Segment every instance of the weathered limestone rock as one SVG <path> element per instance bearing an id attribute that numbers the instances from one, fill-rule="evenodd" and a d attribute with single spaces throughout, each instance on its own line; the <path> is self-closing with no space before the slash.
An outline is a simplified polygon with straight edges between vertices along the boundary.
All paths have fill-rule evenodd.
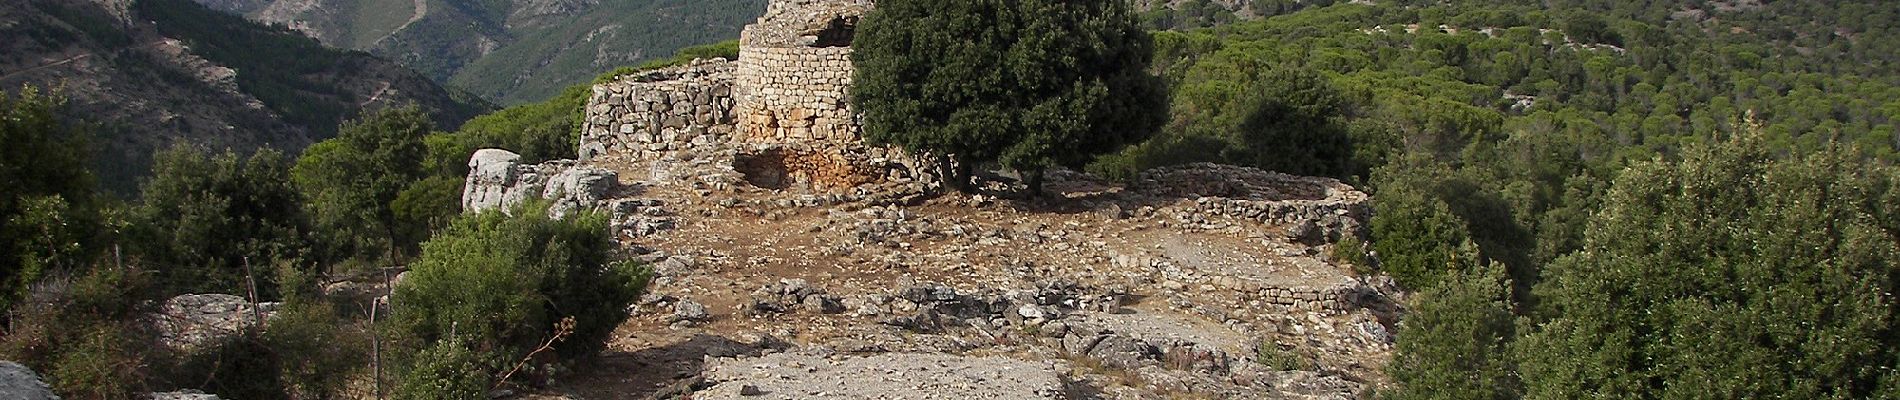
<path id="1" fill-rule="evenodd" d="M 255 327 L 262 321 L 267 321 L 274 315 L 279 304 L 270 302 L 253 304 L 239 296 L 222 294 L 188 294 L 171 298 L 164 303 L 154 319 L 161 345 L 180 353 L 191 353 L 208 346 L 214 345 L 225 338 Z"/>
<path id="2" fill-rule="evenodd" d="M 547 199 L 552 201 L 549 212 L 551 217 L 559 218 L 574 210 L 596 208 L 608 199 L 618 184 L 618 174 L 614 171 L 594 166 L 580 165 L 572 160 L 560 160 L 534 165 L 520 164 L 518 154 L 498 149 L 484 149 L 476 152 L 470 159 L 470 173 L 465 184 L 463 203 L 464 211 L 472 213 L 492 209 L 506 210 L 531 199 Z"/>
<path id="3" fill-rule="evenodd" d="M 25 366 L 11 361 L 0 361 L 0 398 L 23 400 L 57 400 L 60 398 L 55 395 L 37 373 Z"/>
<path id="4" fill-rule="evenodd" d="M 498 149 L 482 149 L 473 154 L 469 163 L 470 172 L 465 185 L 462 205 L 465 211 L 472 212 L 505 207 L 525 200 L 527 191 L 522 188 L 518 154 Z"/>
<path id="5" fill-rule="evenodd" d="M 576 166 L 555 173 L 549 180 L 540 198 L 553 200 L 549 210 L 551 218 L 562 218 L 571 211 L 595 208 L 609 197 L 610 193 L 618 183 L 618 176 L 616 172 L 602 168 L 590 166 Z"/>
<path id="6" fill-rule="evenodd" d="M 222 400 L 219 396 L 195 390 L 185 390 L 183 391 L 156 393 L 150 394 L 150 400 Z"/>

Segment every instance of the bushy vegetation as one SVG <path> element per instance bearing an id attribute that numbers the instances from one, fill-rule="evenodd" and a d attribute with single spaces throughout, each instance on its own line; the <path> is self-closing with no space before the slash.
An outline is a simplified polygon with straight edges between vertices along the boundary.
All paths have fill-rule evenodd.
<path id="1" fill-rule="evenodd" d="M 77 245 L 95 232 L 88 227 L 97 220 L 91 174 L 87 170 L 87 134 L 83 126 L 65 118 L 65 99 L 45 94 L 31 86 L 12 93 L 0 93 L 0 144 L 0 174 L 0 213 L 0 253 L 0 310 L 6 309 L 40 278 L 55 270 L 76 268 L 86 261 L 85 250 Z"/>
<path id="2" fill-rule="evenodd" d="M 296 185 L 309 196 L 308 210 L 324 242 L 333 244 L 328 260 L 398 260 L 419 237 L 426 236 L 426 226 L 416 226 L 398 218 L 393 205 L 402 193 L 424 177 L 422 166 L 427 150 L 422 139 L 433 131 L 433 124 L 420 109 L 410 107 L 382 111 L 345 126 L 336 138 L 313 145 L 300 157 L 291 173 Z"/>
<path id="3" fill-rule="evenodd" d="M 131 209 L 128 228 L 134 250 L 147 264 L 160 266 L 158 279 L 167 291 L 179 293 L 244 293 L 248 268 L 256 268 L 257 287 L 266 297 L 275 297 L 276 284 L 268 268 L 279 263 L 299 263 L 311 253 L 309 235 L 311 228 L 303 208 L 302 193 L 291 182 L 291 160 L 274 150 L 262 150 L 246 158 L 231 152 L 211 156 L 185 146 L 158 153 L 152 167 L 154 176 L 144 183 L 140 203 Z"/>
<path id="4" fill-rule="evenodd" d="M 544 204 L 526 204 L 507 213 L 491 211 L 459 218 L 424 245 L 421 256 L 396 291 L 396 325 L 405 339 L 415 341 L 430 349 L 419 356 L 403 390 L 450 390 L 465 386 L 448 373 L 477 374 L 488 384 L 504 365 L 528 358 L 556 356 L 560 359 L 583 357 L 599 351 L 610 332 L 628 317 L 626 310 L 644 289 L 649 274 L 642 266 L 610 260 L 613 244 L 608 235 L 607 216 L 597 213 L 578 213 L 559 219 L 549 219 Z M 441 371 L 442 363 L 467 364 L 463 351 L 478 353 L 478 370 Z M 552 354 L 534 354 L 537 348 L 551 342 Z M 571 326 L 560 326 L 571 318 Z"/>
<path id="5" fill-rule="evenodd" d="M 1402 2 L 1309 5 L 1293 13 L 1201 30 L 1156 33 L 1156 63 L 1173 88 L 1172 120 L 1155 139 L 1098 161 L 1091 169 L 1125 176 L 1143 168 L 1190 161 L 1218 161 L 1339 176 L 1376 193 L 1368 263 L 1419 293 L 1403 323 L 1393 373 L 1401 388 L 1386 394 L 1399 398 L 1880 397 L 1890 393 L 1895 343 L 1886 325 L 1894 314 L 1893 243 L 1881 209 L 1900 143 L 1895 140 L 1900 85 L 1891 20 L 1900 11 L 1879 2 L 1775 3 L 1718 9 L 1702 2 L 1544 1 Z M 1246 151 L 1249 135 L 1277 145 L 1271 157 L 1253 157 Z M 1319 115 L 1319 128 L 1264 130 L 1302 126 L 1285 115 Z M 1350 151 L 1323 137 L 1285 136 L 1340 131 Z M 1287 76 L 1315 75 L 1323 85 Z"/>
<path id="6" fill-rule="evenodd" d="M 974 166 L 995 162 L 1024 173 L 1032 190 L 1039 191 L 1042 171 L 1051 166 L 1079 167 L 1098 156 L 1149 136 L 1161 121 L 1162 86 L 1147 70 L 1152 40 L 1134 19 L 1127 3 L 1118 1 L 1022 1 L 980 2 L 941 0 L 900 0 L 881 2 L 859 26 L 851 54 L 857 70 L 851 96 L 862 112 L 866 140 L 954 157 L 956 168 L 943 168 L 951 186 L 966 189 Z"/>
<path id="7" fill-rule="evenodd" d="M 246 155 L 181 147 L 159 153 L 136 202 L 125 204 L 94 200 L 85 171 L 84 125 L 61 107 L 62 101 L 29 88 L 0 102 L 0 133 L 18 145 L 0 152 L 0 176 L 20 189 L 0 194 L 0 205 L 6 205 L 7 253 L 8 304 L 0 357 L 24 363 L 43 374 L 63 398 L 120 399 L 175 388 L 200 389 L 232 399 L 313 399 L 360 397 L 377 384 L 371 369 L 390 370 L 388 384 L 413 398 L 467 398 L 483 396 L 511 368 L 512 383 L 551 376 L 550 366 L 571 363 L 597 351 L 645 285 L 645 270 L 614 260 L 604 215 L 579 213 L 562 220 L 548 220 L 542 210 L 517 210 L 515 218 L 498 213 L 458 218 L 460 179 L 448 180 L 425 166 L 431 124 L 425 112 L 414 108 L 385 109 L 348 124 L 340 136 L 310 149 L 295 162 L 269 149 Z M 182 353 L 159 345 L 150 316 L 164 300 L 185 293 L 230 293 L 258 301 L 283 301 L 268 324 Z M 373 301 L 329 296 L 322 284 L 332 278 L 409 262 L 416 252 L 415 277 L 399 291 L 418 300 L 397 302 L 405 314 L 447 322 L 449 335 L 415 319 L 371 321 Z M 519 136 L 502 135 L 517 113 L 474 125 L 463 143 L 483 147 L 506 145 Z M 492 293 L 466 285 L 474 275 L 520 285 L 488 302 L 477 301 Z M 463 391 L 411 391 L 418 379 L 439 381 Z M 413 218 L 418 213 L 438 216 L 426 221 Z"/>

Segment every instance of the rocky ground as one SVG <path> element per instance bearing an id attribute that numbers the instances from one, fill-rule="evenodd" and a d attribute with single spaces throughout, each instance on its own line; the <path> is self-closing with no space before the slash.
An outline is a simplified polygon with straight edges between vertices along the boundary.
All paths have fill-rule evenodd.
<path id="1" fill-rule="evenodd" d="M 901 182 L 825 196 L 749 187 L 743 172 L 714 161 L 694 165 L 615 163 L 608 157 L 588 167 L 614 172 L 621 185 L 606 195 L 627 250 L 655 267 L 656 280 L 602 358 L 533 398 L 1130 398 L 1359 398 L 1385 383 L 1397 293 L 1387 279 L 1358 277 L 1350 265 L 1331 257 L 1334 240 L 1359 233 L 1369 212 L 1366 195 L 1336 181 L 1207 164 L 1150 172 L 1129 187 L 1073 173 L 1052 173 L 1045 198 L 1023 197 L 1007 178 L 992 177 L 979 194 L 925 194 L 926 186 Z"/>

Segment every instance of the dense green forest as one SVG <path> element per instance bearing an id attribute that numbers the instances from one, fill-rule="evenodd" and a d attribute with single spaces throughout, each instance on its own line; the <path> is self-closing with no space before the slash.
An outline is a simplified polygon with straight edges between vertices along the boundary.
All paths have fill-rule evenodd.
<path id="1" fill-rule="evenodd" d="M 1374 264 L 1420 294 L 1400 330 L 1394 398 L 1762 397 L 1857 398 L 1896 396 L 1900 342 L 1893 331 L 1900 223 L 1887 209 L 1896 195 L 1896 149 L 1900 149 L 1900 39 L 1893 30 L 1900 8 L 1887 2 L 1489 1 L 1451 3 L 1402 1 L 1315 7 L 1258 21 L 1158 35 L 1156 69 L 1173 85 L 1172 121 L 1157 139 L 1096 162 L 1092 170 L 1118 177 L 1155 165 L 1194 161 L 1234 162 L 1289 172 L 1338 176 L 1373 191 L 1377 202 L 1369 246 L 1342 244 L 1344 256 Z"/>

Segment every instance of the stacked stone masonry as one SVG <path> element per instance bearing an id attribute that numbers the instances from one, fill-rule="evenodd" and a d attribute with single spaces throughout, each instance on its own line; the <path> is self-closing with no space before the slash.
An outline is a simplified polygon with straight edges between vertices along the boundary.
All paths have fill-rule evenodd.
<path id="1" fill-rule="evenodd" d="M 657 70 L 622 78 L 594 87 L 588 103 L 579 152 L 581 158 L 586 161 L 610 152 L 636 155 L 657 156 L 682 149 L 728 142 L 733 131 L 733 74 L 735 63 L 722 59 L 694 61 L 689 66 Z"/>
<path id="2" fill-rule="evenodd" d="M 1272 225 L 1285 225 L 1310 239 L 1326 242 L 1336 241 L 1347 236 L 1364 237 L 1366 226 L 1361 222 L 1370 220 L 1372 212 L 1369 195 L 1335 179 L 1292 175 L 1249 168 L 1207 163 L 1198 163 L 1180 166 L 1159 168 L 1142 173 L 1135 183 L 1146 193 L 1165 196 L 1195 198 L 1195 210 L 1202 213 L 1255 221 Z"/>
<path id="3" fill-rule="evenodd" d="M 737 110 L 742 140 L 751 143 L 822 142 L 835 143 L 852 143 L 860 140 L 857 115 L 848 100 L 848 89 L 852 82 L 853 70 L 850 47 L 791 47 L 787 48 L 742 48 L 736 76 L 740 83 Z"/>
<path id="4" fill-rule="evenodd" d="M 858 19 L 871 8 L 868 0 L 773 0 L 762 18 L 742 32 L 739 60 L 697 60 L 692 65 L 646 72 L 595 86 L 588 103 L 579 154 L 585 162 L 611 153 L 622 161 L 644 164 L 658 177 L 697 173 L 675 170 L 714 161 L 728 164 L 747 184 L 766 189 L 838 193 L 872 183 L 912 183 L 930 179 L 910 157 L 894 149 L 866 145 L 861 138 L 858 117 L 847 96 L 854 72 L 849 45 Z"/>

